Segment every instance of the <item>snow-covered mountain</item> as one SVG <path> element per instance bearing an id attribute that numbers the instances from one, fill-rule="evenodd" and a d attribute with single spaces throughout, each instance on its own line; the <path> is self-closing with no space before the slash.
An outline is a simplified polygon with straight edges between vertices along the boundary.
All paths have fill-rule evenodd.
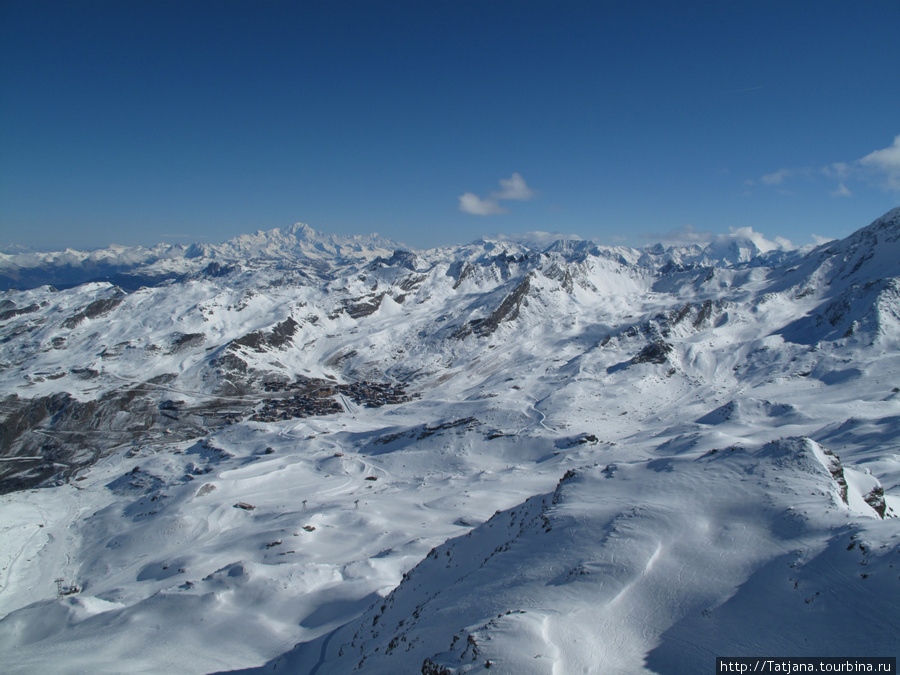
<path id="1" fill-rule="evenodd" d="M 900 208 L 843 240 L 800 252 L 743 231 L 702 246 L 623 248 L 570 239 L 496 237 L 420 252 L 374 237 L 327 237 L 304 225 L 239 237 L 223 244 L 3 257 L 6 291 L 0 298 L 0 656 L 4 672 L 213 672 L 240 668 L 305 673 L 422 673 L 695 672 L 711 669 L 715 655 L 895 655 L 900 621 L 900 308 Z M 88 280 L 103 262 L 129 284 L 94 281 L 58 289 L 25 281 Z"/>
<path id="2" fill-rule="evenodd" d="M 298 223 L 288 228 L 259 231 L 252 235 L 242 235 L 220 244 L 158 245 L 151 248 L 115 246 L 88 252 L 69 250 L 58 252 L 28 252 L 12 254 L 0 254 L 0 289 L 30 289 L 45 285 L 68 288 L 85 283 L 107 281 L 132 290 L 182 278 L 186 275 L 201 270 L 212 262 L 230 264 L 252 261 L 267 263 L 305 264 L 314 268 L 327 270 L 351 262 L 368 261 L 380 255 L 389 255 L 401 245 L 376 235 L 340 237 L 318 233 L 306 224 Z"/>

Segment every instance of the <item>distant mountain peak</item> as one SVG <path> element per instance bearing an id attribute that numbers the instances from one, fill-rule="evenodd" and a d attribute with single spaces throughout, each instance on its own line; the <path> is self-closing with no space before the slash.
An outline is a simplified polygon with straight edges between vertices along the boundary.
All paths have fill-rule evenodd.
<path id="1" fill-rule="evenodd" d="M 221 243 L 159 244 L 151 248 L 114 245 L 93 251 L 20 252 L 0 254 L 0 288 L 33 288 L 47 283 L 66 288 L 91 280 L 113 280 L 128 287 L 151 285 L 202 269 L 215 259 L 227 265 L 252 260 L 264 265 L 303 262 L 313 265 L 319 274 L 328 274 L 328 268 L 350 264 L 365 265 L 381 258 L 383 263 L 393 260 L 408 268 L 410 260 L 395 258 L 395 251 L 412 251 L 409 247 L 374 233 L 366 235 L 344 235 L 326 234 L 298 221 L 288 226 L 239 235 Z M 599 256 L 648 269 L 663 270 L 736 266 L 769 267 L 799 262 L 808 249 L 798 249 L 782 238 L 769 239 L 748 226 L 717 236 L 705 246 L 698 243 L 682 245 L 657 244 L 639 249 L 602 246 L 574 235 L 539 231 L 512 235 L 496 234 L 480 238 L 468 244 L 414 252 L 421 259 L 463 255 L 473 260 L 530 256 L 537 253 L 556 254 L 570 260 Z M 842 278 L 861 270 L 868 278 L 882 275 L 881 267 L 888 269 L 894 257 L 900 253 L 900 206 L 840 242 L 834 240 L 811 251 L 837 270 L 834 276 Z"/>
<path id="2" fill-rule="evenodd" d="M 186 256 L 190 258 L 203 257 L 231 260 L 254 259 L 281 260 L 309 260 L 339 262 L 355 261 L 366 262 L 381 256 L 390 256 L 395 249 L 405 248 L 402 244 L 380 237 L 376 234 L 347 236 L 322 234 L 305 223 L 296 223 L 288 227 L 257 231 L 252 234 L 243 234 L 219 244 L 193 244 Z"/>
<path id="3" fill-rule="evenodd" d="M 287 228 L 286 227 L 287 232 L 299 239 L 315 239 L 319 234 L 315 229 L 304 223 L 297 222 Z"/>

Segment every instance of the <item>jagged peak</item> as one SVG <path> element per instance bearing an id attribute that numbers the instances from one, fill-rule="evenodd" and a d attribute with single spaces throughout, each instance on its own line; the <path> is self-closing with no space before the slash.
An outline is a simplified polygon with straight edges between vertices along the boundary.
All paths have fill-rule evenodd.
<path id="1" fill-rule="evenodd" d="M 401 244 L 381 237 L 377 234 L 348 236 L 326 235 L 317 231 L 305 223 L 296 223 L 288 227 L 257 231 L 253 234 L 243 234 L 219 244 L 194 244 L 185 257 L 204 257 L 230 259 L 248 258 L 324 260 L 349 258 L 361 261 L 373 259 L 379 256 L 388 256 L 395 250 L 404 248 Z"/>
<path id="2" fill-rule="evenodd" d="M 891 278 L 900 276 L 900 206 L 886 213 L 867 226 L 862 228 L 845 238 L 836 242 L 828 242 L 808 253 L 807 260 L 816 268 L 827 267 L 827 282 L 857 283 L 875 279 Z"/>
<path id="3" fill-rule="evenodd" d="M 534 231 L 514 234 L 496 234 L 490 235 L 479 241 L 489 241 L 503 243 L 511 243 L 529 249 L 537 251 L 544 251 L 553 246 L 558 242 L 578 242 L 583 241 L 581 237 L 575 234 L 565 234 L 557 232 Z"/>
<path id="4" fill-rule="evenodd" d="M 299 239 L 313 239 L 319 236 L 319 234 L 315 229 L 304 223 L 298 222 L 286 228 L 286 231 L 293 236 Z"/>
<path id="5" fill-rule="evenodd" d="M 875 230 L 888 230 L 890 229 L 900 233 L 900 206 L 899 206 L 892 209 L 878 218 L 865 228 L 862 229 L 865 230 L 871 228 Z"/>
<path id="6" fill-rule="evenodd" d="M 574 255 L 581 256 L 598 254 L 598 246 L 591 241 L 579 239 L 558 239 L 552 243 L 543 250 L 544 253 L 559 253 L 565 255 Z"/>
<path id="7" fill-rule="evenodd" d="M 570 260 L 596 256 L 662 273 L 699 267 L 742 266 L 774 267 L 798 263 L 804 254 L 811 256 L 803 267 L 826 264 L 832 269 L 827 278 L 898 276 L 896 262 L 900 257 L 900 206 L 841 241 L 831 242 L 809 251 L 794 248 L 786 239 L 771 240 L 747 226 L 716 237 L 709 244 L 653 245 L 642 248 L 608 247 L 571 235 L 543 232 L 486 236 L 467 244 L 414 252 L 422 261 L 463 258 L 475 264 L 506 264 L 539 258 L 539 254 L 556 254 Z M 78 283 L 97 277 L 100 265 L 105 275 L 157 265 L 151 276 L 162 277 L 191 271 L 197 259 L 214 259 L 227 262 L 243 260 L 306 261 L 316 265 L 367 264 L 380 257 L 398 263 L 394 251 L 410 251 L 408 247 L 377 235 L 327 235 L 300 221 L 290 225 L 238 236 L 221 243 L 159 244 L 151 248 L 115 246 L 88 252 L 74 251 L 5 253 L 0 259 L 6 278 L 1 282 L 9 287 L 25 282 L 30 288 L 45 282 Z M 55 271 L 70 267 L 65 278 Z M 19 270 L 34 270 L 24 276 Z"/>

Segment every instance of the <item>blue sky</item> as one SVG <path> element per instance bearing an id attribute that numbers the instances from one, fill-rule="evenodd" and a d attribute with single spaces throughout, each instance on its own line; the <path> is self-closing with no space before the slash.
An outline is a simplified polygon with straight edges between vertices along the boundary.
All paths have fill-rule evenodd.
<path id="1" fill-rule="evenodd" d="M 379 233 L 417 247 L 459 243 L 494 232 L 560 231 L 611 244 L 699 238 L 743 227 L 805 245 L 818 237 L 842 237 L 900 203 L 900 2 L 890 1 L 610 2 L 403 1 L 258 2 L 210 1 L 0 0 L 0 244 L 54 249 L 217 240 L 301 221 L 329 234 Z"/>

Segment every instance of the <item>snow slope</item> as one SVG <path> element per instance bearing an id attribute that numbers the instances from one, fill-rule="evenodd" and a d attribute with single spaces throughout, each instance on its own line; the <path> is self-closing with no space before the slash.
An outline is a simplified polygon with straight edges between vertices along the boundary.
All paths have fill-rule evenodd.
<path id="1" fill-rule="evenodd" d="M 643 666 L 660 672 L 703 672 L 717 655 L 800 654 L 868 655 L 890 646 L 900 628 L 896 591 L 895 551 L 871 550 L 872 542 L 897 533 L 880 521 L 870 526 L 851 524 L 851 510 L 843 503 L 838 486 L 823 462 L 823 449 L 808 438 L 774 442 L 754 452 L 730 448 L 696 457 L 664 458 L 570 470 L 552 493 L 533 497 L 520 506 L 499 513 L 478 529 L 434 549 L 381 604 L 373 604 L 360 620 L 340 630 L 323 650 L 330 672 L 415 672 L 428 662 L 435 672 L 479 672 L 489 663 L 500 672 L 633 672 Z M 272 665 L 302 673 L 315 643 Z"/>

